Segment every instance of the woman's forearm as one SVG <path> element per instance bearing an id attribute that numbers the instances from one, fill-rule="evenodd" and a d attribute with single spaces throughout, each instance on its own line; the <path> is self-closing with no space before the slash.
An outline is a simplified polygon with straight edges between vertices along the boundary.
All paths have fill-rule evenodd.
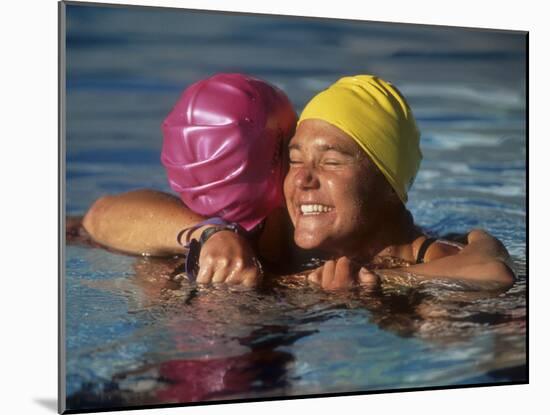
<path id="1" fill-rule="evenodd" d="M 509 254 L 501 242 L 484 231 L 474 230 L 468 234 L 468 242 L 464 249 L 457 254 L 445 256 L 428 262 L 407 267 L 393 270 L 412 274 L 418 279 L 453 279 L 482 284 L 499 288 L 508 288 L 512 286 L 515 278 Z M 391 269 L 385 275 L 392 274 Z"/>
<path id="2" fill-rule="evenodd" d="M 385 270 L 380 273 L 387 276 L 394 272 L 409 273 L 414 275 L 415 279 L 423 280 L 428 279 L 452 279 L 494 286 L 498 288 L 508 288 L 512 286 L 514 281 L 514 274 L 510 267 L 503 262 L 499 260 L 482 256 L 468 256 L 461 254 L 457 254 L 427 263 L 414 265 L 406 268 L 400 268 L 392 270 Z"/>
<path id="3" fill-rule="evenodd" d="M 133 191 L 117 195 L 108 195 L 97 200 L 90 208 L 83 219 L 83 225 L 86 230 L 96 242 L 107 247 L 132 254 L 142 254 L 158 256 L 167 256 L 182 253 L 183 249 L 176 241 L 177 234 L 183 229 L 194 225 L 204 219 L 190 210 L 176 197 L 166 193 L 146 189 Z"/>

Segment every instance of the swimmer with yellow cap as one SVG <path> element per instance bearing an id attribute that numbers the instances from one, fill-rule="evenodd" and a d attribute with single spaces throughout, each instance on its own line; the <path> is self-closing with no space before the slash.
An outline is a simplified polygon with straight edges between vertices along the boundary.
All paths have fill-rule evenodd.
<path id="1" fill-rule="evenodd" d="M 501 245 L 494 238 L 482 231 L 470 232 L 467 246 L 426 237 L 414 223 L 413 218 L 405 206 L 410 188 L 418 171 L 422 157 L 419 142 L 420 135 L 412 111 L 402 94 L 392 84 L 372 75 L 359 75 L 342 78 L 315 96 L 305 107 L 299 119 L 296 132 L 289 145 L 290 169 L 285 179 L 284 190 L 288 212 L 294 227 L 294 241 L 301 249 L 322 251 L 329 259 L 325 264 L 309 274 L 308 279 L 329 289 L 347 287 L 357 283 L 371 285 L 379 282 L 379 274 L 372 269 L 396 268 L 400 271 L 414 272 L 425 278 L 439 277 L 464 279 L 509 285 L 513 280 L 513 274 L 509 267 L 493 255 Z M 480 260 L 476 245 L 487 251 L 487 255 Z M 506 252 L 499 249 L 503 259 L 508 257 Z"/>

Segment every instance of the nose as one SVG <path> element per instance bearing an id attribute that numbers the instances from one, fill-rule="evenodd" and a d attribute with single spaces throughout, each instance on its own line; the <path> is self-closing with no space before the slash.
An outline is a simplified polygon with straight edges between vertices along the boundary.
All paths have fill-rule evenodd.
<path id="1" fill-rule="evenodd" d="M 319 187 L 319 182 L 318 177 L 316 173 L 315 168 L 308 163 L 304 163 L 295 173 L 294 177 L 294 181 L 296 186 L 301 189 L 314 189 Z"/>

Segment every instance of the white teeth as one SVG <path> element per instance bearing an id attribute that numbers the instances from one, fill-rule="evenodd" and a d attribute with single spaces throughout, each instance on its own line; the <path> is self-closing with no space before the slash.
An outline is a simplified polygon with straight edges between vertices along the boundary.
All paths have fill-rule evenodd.
<path id="1" fill-rule="evenodd" d="M 309 204 L 305 205 L 300 205 L 300 209 L 302 214 L 307 215 L 326 213 L 332 210 L 332 208 L 330 207 L 318 204 Z"/>

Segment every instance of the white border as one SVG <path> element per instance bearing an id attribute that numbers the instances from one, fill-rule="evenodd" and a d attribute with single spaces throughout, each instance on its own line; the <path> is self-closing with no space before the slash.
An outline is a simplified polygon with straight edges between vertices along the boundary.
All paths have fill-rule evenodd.
<path id="1" fill-rule="evenodd" d="M 55 402 L 57 386 L 57 71 L 57 5 L 55 0 L 12 1 L 2 6 L 2 164 L 2 232 L 4 268 L 1 305 L 3 328 L 2 350 L 4 395 L 2 405 L 3 413 L 54 413 L 40 402 Z M 318 1 L 277 0 L 272 2 L 196 0 L 114 1 L 110 3 L 121 3 L 310 16 L 336 17 L 353 19 L 530 30 L 530 222 L 537 224 L 530 229 L 530 272 L 531 276 L 530 385 L 307 400 L 297 400 L 151 410 L 119 413 L 257 414 L 285 411 L 334 412 L 349 408 L 376 413 L 393 413 L 401 410 L 407 413 L 440 414 L 486 413 L 513 414 L 528 412 L 543 403 L 548 374 L 547 358 L 548 342 L 544 294 L 548 292 L 548 275 L 543 263 L 545 245 L 542 238 L 548 229 L 544 212 L 547 188 L 544 156 L 548 154 L 547 104 L 545 98 L 548 92 L 547 23 L 544 2 L 462 1 L 456 2 L 395 0 L 390 2 L 363 2 L 355 0 L 343 0 L 322 4 Z"/>

